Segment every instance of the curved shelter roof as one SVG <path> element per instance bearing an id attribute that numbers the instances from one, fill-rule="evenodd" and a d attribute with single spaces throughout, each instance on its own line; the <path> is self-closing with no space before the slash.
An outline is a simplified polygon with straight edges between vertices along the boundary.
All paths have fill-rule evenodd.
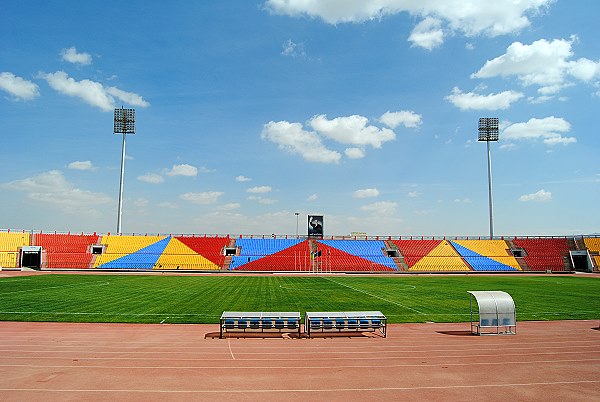
<path id="1" fill-rule="evenodd" d="M 479 317 L 478 324 L 473 325 L 473 306 L 471 302 L 471 327 L 476 329 L 478 334 L 481 334 L 486 328 L 495 331 L 492 333 L 512 333 L 516 332 L 516 309 L 515 304 L 512 298 L 508 293 L 501 291 L 467 291 L 476 300 L 478 307 L 478 313 Z"/>

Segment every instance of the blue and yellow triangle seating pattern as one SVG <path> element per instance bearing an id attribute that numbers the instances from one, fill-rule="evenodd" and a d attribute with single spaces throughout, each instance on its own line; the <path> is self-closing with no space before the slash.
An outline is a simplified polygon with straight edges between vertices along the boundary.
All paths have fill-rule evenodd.
<path id="1" fill-rule="evenodd" d="M 94 264 L 94 268 L 109 269 L 184 269 L 219 270 L 220 266 L 191 248 L 175 237 L 169 236 L 113 236 L 107 235 L 102 238 L 101 242 L 106 248 L 104 253 L 98 256 Z M 213 254 L 219 254 L 222 250 L 215 250 Z"/>

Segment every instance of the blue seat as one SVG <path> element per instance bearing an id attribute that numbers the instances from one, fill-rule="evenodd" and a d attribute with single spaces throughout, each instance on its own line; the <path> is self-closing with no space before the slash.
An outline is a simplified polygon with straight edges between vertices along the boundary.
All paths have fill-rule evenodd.
<path id="1" fill-rule="evenodd" d="M 262 322 L 262 328 L 264 329 L 268 329 L 273 328 L 273 322 L 269 319 L 263 319 Z"/>
<path id="2" fill-rule="evenodd" d="M 253 329 L 259 329 L 260 327 L 260 320 L 256 319 L 251 319 L 250 322 L 250 328 Z"/>
<path id="3" fill-rule="evenodd" d="M 246 320 L 238 320 L 237 324 L 237 328 L 240 329 L 246 329 L 248 326 L 248 324 Z"/>
<path id="4" fill-rule="evenodd" d="M 283 319 L 276 319 L 275 322 L 275 328 L 278 329 L 283 329 L 285 327 L 285 323 Z"/>
<path id="5" fill-rule="evenodd" d="M 336 328 L 339 329 L 344 329 L 346 325 L 345 324 L 345 320 L 341 319 L 336 319 L 335 324 Z"/>
<path id="6" fill-rule="evenodd" d="M 226 329 L 231 329 L 235 328 L 235 321 L 233 320 L 225 320 L 224 327 Z"/>
<path id="7" fill-rule="evenodd" d="M 379 328 L 381 325 L 381 320 L 379 320 L 373 319 L 375 320 L 371 320 L 371 324 L 373 328 Z"/>
<path id="8" fill-rule="evenodd" d="M 350 329 L 354 329 L 358 328 L 358 321 L 354 319 L 349 319 L 347 323 L 347 327 Z"/>
<path id="9" fill-rule="evenodd" d="M 329 319 L 327 319 L 323 321 L 323 328 L 326 329 L 332 329 L 333 327 L 333 321 Z"/>
<path id="10" fill-rule="evenodd" d="M 366 328 L 370 328 L 370 324 L 369 320 L 365 319 L 361 319 L 360 322 L 360 328 L 362 329 Z"/>
<path id="11" fill-rule="evenodd" d="M 311 329 L 317 329 L 321 328 L 321 321 L 319 320 L 312 320 L 311 319 L 310 324 Z"/>
<path id="12" fill-rule="evenodd" d="M 287 328 L 290 329 L 294 329 L 298 328 L 298 322 L 294 319 L 288 319 L 287 322 Z"/>

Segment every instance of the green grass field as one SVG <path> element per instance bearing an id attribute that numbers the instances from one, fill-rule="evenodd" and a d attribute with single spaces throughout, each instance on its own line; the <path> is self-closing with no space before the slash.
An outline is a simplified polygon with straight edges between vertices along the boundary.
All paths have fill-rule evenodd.
<path id="1" fill-rule="evenodd" d="M 307 311 L 351 311 L 380 310 L 387 316 L 390 323 L 415 322 L 463 322 L 469 320 L 469 290 L 502 290 L 511 294 L 516 304 L 518 320 L 600 319 L 600 279 L 592 277 L 574 276 L 336 276 L 307 277 L 283 276 L 225 276 L 93 275 L 62 274 L 7 277 L 0 279 L 0 320 L 9 321 L 123 322 L 138 323 L 217 323 L 222 311 L 297 311 L 303 314 Z"/>

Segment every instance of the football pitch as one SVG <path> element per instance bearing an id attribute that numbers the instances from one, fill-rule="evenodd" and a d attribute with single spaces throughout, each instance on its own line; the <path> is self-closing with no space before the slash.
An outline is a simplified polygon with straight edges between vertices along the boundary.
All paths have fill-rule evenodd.
<path id="1" fill-rule="evenodd" d="M 93 275 L 61 274 L 5 277 L 0 279 L 0 321 L 114 322 L 137 323 L 218 323 L 222 311 L 288 311 L 295 312 L 318 311 L 366 311 L 379 310 L 387 316 L 389 323 L 424 322 L 469 322 L 469 297 L 467 290 L 501 290 L 509 293 L 515 301 L 518 320 L 539 320 L 600 319 L 600 278 L 575 275 L 565 276 L 368 276 L 293 276 L 289 275 L 247 276 L 214 275 L 198 276 L 138 275 Z"/>

